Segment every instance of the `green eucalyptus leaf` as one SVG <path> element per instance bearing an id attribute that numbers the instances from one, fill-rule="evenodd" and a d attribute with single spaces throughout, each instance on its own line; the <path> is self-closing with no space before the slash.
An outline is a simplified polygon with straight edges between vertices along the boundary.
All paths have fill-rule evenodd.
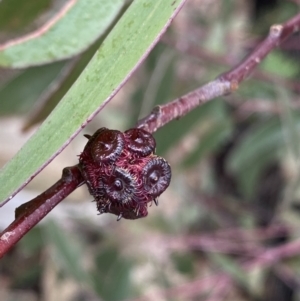
<path id="1" fill-rule="evenodd" d="M 23 71 L 18 75 L 2 86 L 0 86 L 0 115 L 17 114 L 27 112 L 41 95 L 60 73 L 66 65 L 66 61 L 62 61 L 46 65 L 29 68 Z"/>
<path id="2" fill-rule="evenodd" d="M 0 31 L 8 34 L 14 34 L 22 32 L 26 28 L 31 24 L 51 7 L 53 0 L 38 0 L 40 1 L 32 0 L 23 1 L 15 0 L 2 0 L 0 3 Z"/>
<path id="3" fill-rule="evenodd" d="M 232 132 L 232 123 L 228 120 L 224 120 L 212 125 L 208 131 L 200 138 L 198 144 L 194 150 L 190 155 L 186 157 L 183 163 L 184 166 L 189 167 L 193 166 L 197 163 L 206 155 L 212 154 L 220 145 L 226 141 Z"/>
<path id="4" fill-rule="evenodd" d="M 83 257 L 83 246 L 80 241 L 73 237 L 67 232 L 60 227 L 53 221 L 48 221 L 44 226 L 42 230 L 43 234 L 46 239 L 54 248 L 58 262 L 59 267 L 61 267 L 69 274 L 80 283 L 91 284 L 92 280 L 90 276 L 87 272 L 83 265 L 82 259 Z"/>
<path id="5" fill-rule="evenodd" d="M 56 78 L 56 82 L 57 89 L 53 89 L 52 93 L 47 93 L 45 98 L 42 101 L 42 105 L 39 101 L 35 104 L 37 105 L 32 108 L 32 112 L 25 123 L 23 130 L 27 130 L 34 125 L 43 121 L 48 116 L 63 97 L 74 83 L 77 79 L 97 50 L 102 41 L 102 38 L 101 41 L 98 41 L 94 44 L 86 51 L 78 57 L 73 59 L 70 63 L 70 68 L 67 66 L 68 69 L 66 74 L 60 78 Z"/>
<path id="6" fill-rule="evenodd" d="M 278 150 L 279 143 L 282 143 L 282 129 L 280 120 L 277 118 L 272 118 L 267 121 L 264 120 L 263 123 L 259 123 L 254 127 L 247 131 L 243 138 L 242 142 L 237 145 L 232 152 L 229 159 L 228 164 L 229 169 L 233 172 L 236 173 L 242 172 L 243 170 L 247 170 L 257 163 L 260 157 L 266 153 L 274 152 L 274 150 Z"/>
<path id="7" fill-rule="evenodd" d="M 42 64 L 71 57 L 83 51 L 105 32 L 117 16 L 124 4 L 124 0 L 104 1 L 106 0 L 68 0 L 62 8 L 56 14 L 41 27 L 35 31 L 27 35 L 0 45 L 0 66 L 18 68 Z"/>
<path id="8" fill-rule="evenodd" d="M 215 253 L 211 252 L 213 253 L 207 253 L 208 258 L 215 264 L 223 271 L 227 273 L 229 275 L 242 286 L 247 287 L 249 286 L 247 276 L 248 276 L 238 263 L 233 259 L 227 255 L 220 254 L 216 252 Z"/>
<path id="9" fill-rule="evenodd" d="M 288 117 L 292 119 L 292 126 L 291 121 L 286 125 L 282 123 L 280 119 L 276 118 L 271 118 L 262 122 L 257 122 L 257 124 L 248 130 L 241 139 L 241 142 L 236 145 L 230 155 L 227 165 L 228 169 L 238 177 L 239 184 L 245 195 L 249 197 L 253 196 L 255 186 L 262 170 L 269 164 L 280 157 L 280 156 L 287 147 L 295 148 L 294 153 L 297 154 L 299 146 L 296 138 L 295 138 L 300 126 L 300 118 L 297 112 Z M 291 136 L 297 141 L 289 142 L 289 144 L 294 143 L 298 145 L 288 145 L 286 141 L 291 141 Z"/>
<path id="10" fill-rule="evenodd" d="M 261 66 L 265 71 L 269 73 L 278 75 L 279 76 L 288 78 L 292 78 L 296 77 L 299 73 L 299 65 L 297 64 L 295 59 L 288 56 L 278 51 L 273 51 L 263 60 Z"/>
<path id="11" fill-rule="evenodd" d="M 180 141 L 193 126 L 198 122 L 204 123 L 208 120 L 217 118 L 222 120 L 226 114 L 225 111 L 225 107 L 223 101 L 219 99 L 208 102 L 190 112 L 188 115 L 178 120 L 173 121 L 163 127 L 159 132 L 155 133 L 155 137 L 157 142 L 157 152 L 160 154 L 165 154 L 172 146 Z"/>
<path id="12" fill-rule="evenodd" d="M 94 269 L 91 274 L 94 289 L 100 297 L 104 300 L 109 300 L 114 301 L 128 299 L 131 293 L 130 289 L 132 285 L 130 277 L 130 273 L 133 267 L 133 266 L 130 260 L 120 255 L 120 251 L 114 246 L 102 246 L 101 250 L 97 255 L 95 262 Z"/>

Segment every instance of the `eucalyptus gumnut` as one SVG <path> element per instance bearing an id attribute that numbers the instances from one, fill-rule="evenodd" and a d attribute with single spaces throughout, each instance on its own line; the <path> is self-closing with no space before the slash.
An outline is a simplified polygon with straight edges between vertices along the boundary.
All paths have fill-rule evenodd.
<path id="1" fill-rule="evenodd" d="M 148 132 L 142 129 L 135 128 L 125 131 L 124 133 L 127 144 L 127 148 L 134 153 L 135 153 L 140 156 L 145 157 L 155 152 L 156 142 L 153 136 Z"/>
<path id="2" fill-rule="evenodd" d="M 102 128 L 95 132 L 93 136 L 85 135 L 89 140 L 79 158 L 79 165 L 83 176 L 91 194 L 95 199 L 99 213 L 110 213 L 118 215 L 118 220 L 122 217 L 128 219 L 137 219 L 148 215 L 148 204 L 154 201 L 157 203 L 156 198 L 163 193 L 170 184 L 171 176 L 171 170 L 170 166 L 164 158 L 155 155 L 155 151 L 156 143 L 154 137 L 148 132 L 142 129 L 133 128 L 128 130 L 123 133 L 119 131 Z"/>
<path id="3" fill-rule="evenodd" d="M 120 131 L 114 130 L 110 130 L 106 128 L 102 128 L 97 130 L 93 136 L 89 140 L 87 144 L 85 149 L 86 149 L 90 152 L 92 157 L 94 161 L 100 164 L 105 163 L 111 163 L 116 161 L 121 154 L 123 150 L 125 142 L 124 135 Z"/>
<path id="4" fill-rule="evenodd" d="M 117 167 L 109 177 L 103 179 L 104 184 L 104 188 L 107 194 L 107 197 L 113 201 L 125 204 L 131 201 L 133 198 L 137 189 L 138 189 L 135 177 L 125 169 Z"/>
<path id="5" fill-rule="evenodd" d="M 160 157 L 153 157 L 144 167 L 142 173 L 143 184 L 144 188 L 148 194 L 155 198 L 162 194 L 170 184 L 171 176 L 171 170 L 170 166 L 164 158 Z"/>

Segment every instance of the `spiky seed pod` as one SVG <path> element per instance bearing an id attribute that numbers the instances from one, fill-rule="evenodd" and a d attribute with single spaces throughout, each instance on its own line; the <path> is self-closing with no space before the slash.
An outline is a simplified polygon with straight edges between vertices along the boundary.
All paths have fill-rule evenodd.
<path id="1" fill-rule="evenodd" d="M 93 136 L 85 135 L 89 140 L 82 153 L 79 157 L 79 165 L 90 192 L 94 196 L 99 213 L 111 213 L 118 216 L 118 220 L 122 218 L 131 219 L 135 219 L 147 216 L 148 212 L 148 205 L 168 187 L 171 177 L 171 170 L 167 161 L 160 157 L 154 155 L 156 143 L 152 135 L 144 130 L 140 129 L 130 129 L 124 133 L 114 130 L 110 130 L 106 128 L 100 128 Z"/>

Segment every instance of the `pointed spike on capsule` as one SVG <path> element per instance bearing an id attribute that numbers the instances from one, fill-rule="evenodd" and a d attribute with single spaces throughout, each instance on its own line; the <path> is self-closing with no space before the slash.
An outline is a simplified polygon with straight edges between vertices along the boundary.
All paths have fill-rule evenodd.
<path id="1" fill-rule="evenodd" d="M 139 216 L 140 207 L 138 207 L 136 211 L 136 216 Z"/>
<path id="2" fill-rule="evenodd" d="M 86 134 L 82 135 L 88 139 L 90 139 L 92 136 L 88 134 Z"/>
<path id="3" fill-rule="evenodd" d="M 117 221 L 120 221 L 123 215 L 124 214 L 120 213 L 117 219 Z"/>
<path id="4" fill-rule="evenodd" d="M 153 200 L 156 206 L 160 205 L 159 204 L 158 199 L 156 198 Z"/>

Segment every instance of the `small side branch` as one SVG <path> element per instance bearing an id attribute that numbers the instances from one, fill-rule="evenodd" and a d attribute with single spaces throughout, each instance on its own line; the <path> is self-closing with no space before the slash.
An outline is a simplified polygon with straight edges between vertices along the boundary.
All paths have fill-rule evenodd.
<path id="1" fill-rule="evenodd" d="M 139 121 L 138 122 L 137 127 L 142 128 L 146 130 L 151 133 L 162 127 L 174 119 L 178 119 L 184 116 L 200 105 L 208 101 L 220 96 L 230 93 L 234 87 L 231 87 L 230 82 L 224 82 L 218 79 L 217 79 L 209 83 L 165 105 L 155 107 L 153 111 L 147 116 Z"/>
<path id="2" fill-rule="evenodd" d="M 44 192 L 32 200 L 18 207 L 15 212 L 15 219 L 0 235 L 0 258 L 2 258 L 14 244 L 15 244 L 30 230 L 41 220 L 59 203 L 78 187 L 84 183 L 81 173 L 77 165 L 64 168 L 61 179 Z"/>
<path id="3" fill-rule="evenodd" d="M 218 77 L 223 80 L 232 82 L 233 81 L 238 84 L 249 76 L 256 67 L 273 49 L 277 47 L 285 40 L 290 36 L 299 30 L 300 26 L 300 13 L 285 23 L 271 26 L 268 36 L 259 44 L 257 46 L 238 66 L 228 72 Z"/>
<path id="4" fill-rule="evenodd" d="M 285 40 L 300 29 L 300 14 L 299 14 L 283 24 L 277 25 L 273 25 L 270 29 L 269 35 L 237 66 L 225 73 L 221 75 L 215 80 L 171 102 L 161 106 L 156 107 L 149 115 L 137 122 L 137 127 L 142 128 L 150 132 L 154 132 L 169 122 L 184 116 L 198 106 L 203 104 L 217 97 L 226 95 L 235 91 L 238 89 L 240 83 L 246 79 L 253 71 L 257 66 L 273 49 L 277 47 Z"/>

